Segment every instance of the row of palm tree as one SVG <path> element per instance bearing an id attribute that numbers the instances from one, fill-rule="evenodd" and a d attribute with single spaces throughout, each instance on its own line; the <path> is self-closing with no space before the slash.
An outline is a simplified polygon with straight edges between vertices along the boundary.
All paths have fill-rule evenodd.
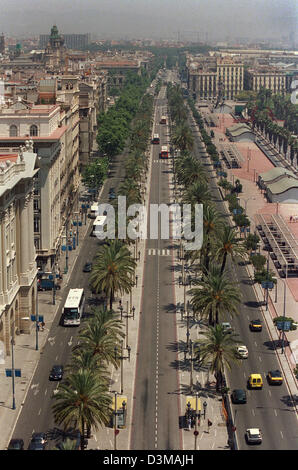
<path id="1" fill-rule="evenodd" d="M 109 424 L 112 414 L 112 399 L 109 390 L 109 380 L 108 367 L 111 363 L 116 369 L 119 365 L 119 361 L 115 356 L 115 346 L 119 345 L 124 335 L 122 331 L 122 322 L 113 317 L 113 312 L 105 309 L 94 309 L 93 317 L 86 322 L 79 334 L 78 343 L 73 349 L 70 365 L 66 366 L 66 378 L 60 385 L 57 393 L 53 397 L 54 401 L 53 408 L 54 420 L 59 425 L 63 425 L 65 430 L 79 429 L 81 437 L 81 450 L 84 450 L 85 433 L 90 433 L 91 428 L 97 430 L 102 426 Z M 72 444 L 66 442 L 64 449 L 72 449 Z"/>
<path id="2" fill-rule="evenodd" d="M 193 282 L 194 286 L 189 292 L 191 298 L 190 303 L 196 318 L 207 321 L 208 326 L 204 334 L 205 340 L 197 342 L 196 352 L 198 361 L 208 364 L 210 370 L 216 377 L 217 390 L 221 390 L 223 371 L 225 366 L 229 368 L 234 363 L 239 363 L 236 347 L 239 341 L 235 336 L 226 332 L 220 323 L 228 311 L 232 315 L 239 313 L 239 307 L 241 300 L 241 294 L 237 285 L 230 280 L 227 267 L 229 258 L 233 263 L 240 257 L 244 256 L 245 250 L 243 242 L 238 236 L 237 228 L 231 226 L 226 223 L 214 204 L 209 188 L 208 176 L 205 167 L 185 147 L 182 151 L 178 146 L 180 152 L 174 161 L 174 168 L 176 181 L 181 187 L 181 202 L 192 204 L 203 204 L 203 244 L 201 249 L 187 252 L 186 257 L 191 263 L 197 272 L 196 278 Z"/>

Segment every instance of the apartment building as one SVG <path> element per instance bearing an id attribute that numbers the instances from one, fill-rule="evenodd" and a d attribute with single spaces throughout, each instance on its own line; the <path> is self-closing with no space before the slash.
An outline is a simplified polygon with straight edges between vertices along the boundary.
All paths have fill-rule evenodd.
<path id="1" fill-rule="evenodd" d="M 28 138 L 33 140 L 34 150 L 39 158 L 40 170 L 34 180 L 34 218 L 33 222 L 34 236 L 34 242 L 37 254 L 37 262 L 40 267 L 50 266 L 53 262 L 59 246 L 61 226 L 63 219 L 63 212 L 61 208 L 61 174 L 65 169 L 69 156 L 72 152 L 72 146 L 68 139 L 66 144 L 66 133 L 72 132 L 69 123 L 65 122 L 67 113 L 62 113 L 63 117 L 61 121 L 61 108 L 58 104 L 34 105 L 18 100 L 9 107 L 1 107 L 0 112 L 0 152 L 18 151 Z M 68 192 L 73 194 L 73 188 L 68 187 Z"/>
<path id="2" fill-rule="evenodd" d="M 107 76 L 106 72 L 102 72 L 101 75 L 86 76 L 85 79 L 80 81 L 79 86 L 80 93 L 79 94 L 80 133 L 80 153 L 79 158 L 81 167 L 87 164 L 96 145 L 97 127 L 97 115 L 102 112 L 105 112 L 107 100 Z"/>
<path id="3" fill-rule="evenodd" d="M 17 334 L 30 332 L 30 315 L 36 313 L 37 276 L 36 255 L 34 244 L 33 224 L 34 212 L 34 180 L 39 172 L 37 154 L 33 152 L 33 141 L 26 141 L 26 145 L 18 149 L 18 151 L 5 153 L 0 148 L 0 258 L 0 355 L 11 355 L 11 342 Z"/>
<path id="4" fill-rule="evenodd" d="M 234 59 L 230 57 L 216 57 L 202 56 L 196 57 L 188 56 L 186 65 L 188 89 L 190 94 L 198 99 L 212 99 L 216 98 L 220 90 L 227 101 L 232 99 L 243 89 L 244 77 L 244 70 L 242 61 L 238 59 Z"/>
<path id="5" fill-rule="evenodd" d="M 258 92 L 262 88 L 271 90 L 273 94 L 283 94 L 286 92 L 288 85 L 287 74 L 283 71 L 275 67 L 265 66 L 259 66 L 254 68 L 250 68 L 245 71 L 245 80 L 246 88 Z"/>

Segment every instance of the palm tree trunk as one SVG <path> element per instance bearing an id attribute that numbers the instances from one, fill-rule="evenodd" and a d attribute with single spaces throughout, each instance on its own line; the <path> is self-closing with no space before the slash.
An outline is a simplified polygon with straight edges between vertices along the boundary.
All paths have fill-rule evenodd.
<path id="1" fill-rule="evenodd" d="M 226 263 L 227 257 L 227 252 L 225 252 L 224 255 L 222 264 L 221 269 L 221 273 L 220 271 L 221 275 L 222 275 L 224 271 Z"/>
<path id="2" fill-rule="evenodd" d="M 81 450 L 84 450 L 84 446 L 85 434 L 85 426 L 84 419 L 82 419 L 82 427 L 81 431 L 80 442 Z"/>

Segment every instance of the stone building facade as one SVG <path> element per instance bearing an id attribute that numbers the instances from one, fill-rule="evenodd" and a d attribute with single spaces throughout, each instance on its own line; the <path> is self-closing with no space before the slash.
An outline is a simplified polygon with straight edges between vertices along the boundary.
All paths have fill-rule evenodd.
<path id="1" fill-rule="evenodd" d="M 21 148 L 18 153 L 11 153 L 5 154 L 0 150 L 0 237 L 1 243 L 0 258 L 0 348 L 5 355 L 9 355 L 11 351 L 11 341 L 17 334 L 30 332 L 30 315 L 36 312 L 37 277 L 36 256 L 33 233 L 34 201 L 34 178 L 38 172 L 38 159 L 36 153 L 33 153 L 33 143 L 26 141 L 26 147 Z"/>

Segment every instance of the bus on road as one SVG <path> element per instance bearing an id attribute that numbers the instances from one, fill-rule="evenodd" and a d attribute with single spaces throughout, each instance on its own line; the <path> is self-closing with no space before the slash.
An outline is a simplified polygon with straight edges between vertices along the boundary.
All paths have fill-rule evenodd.
<path id="1" fill-rule="evenodd" d="M 78 326 L 80 325 L 82 314 L 83 316 L 85 302 L 84 289 L 82 288 L 77 288 L 73 289 L 70 289 L 63 309 L 63 326 Z"/>
<path id="2" fill-rule="evenodd" d="M 168 146 L 163 146 L 161 147 L 160 158 L 168 158 L 169 156 L 169 151 Z"/>
<path id="3" fill-rule="evenodd" d="M 152 140 L 152 144 L 159 144 L 160 142 L 159 134 L 154 134 Z"/>

